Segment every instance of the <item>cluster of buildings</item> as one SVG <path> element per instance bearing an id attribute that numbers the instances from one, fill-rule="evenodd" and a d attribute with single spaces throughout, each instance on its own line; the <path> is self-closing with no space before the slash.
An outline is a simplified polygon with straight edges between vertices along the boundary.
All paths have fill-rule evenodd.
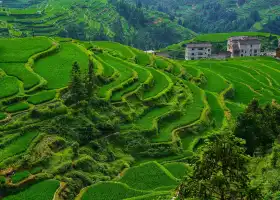
<path id="1" fill-rule="evenodd" d="M 237 57 L 258 56 L 262 55 L 261 48 L 261 41 L 256 37 L 242 36 L 238 36 L 236 37 L 230 37 L 227 42 L 227 51 L 225 52 L 220 52 L 216 54 L 212 54 L 212 44 L 210 43 L 190 43 L 186 45 L 185 58 L 187 60 L 194 60 L 210 58 L 219 59 L 223 59 Z M 280 40 L 279 42 L 279 47 L 276 51 L 276 57 L 277 55 L 280 59 Z"/>

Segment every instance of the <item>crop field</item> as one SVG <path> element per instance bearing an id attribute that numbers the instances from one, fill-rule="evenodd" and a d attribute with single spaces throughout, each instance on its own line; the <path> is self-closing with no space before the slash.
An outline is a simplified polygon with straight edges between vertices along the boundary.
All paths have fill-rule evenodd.
<path id="1" fill-rule="evenodd" d="M 48 89 L 54 89 L 61 88 L 67 86 L 70 80 L 71 68 L 72 65 L 76 60 L 80 66 L 82 71 L 86 71 L 88 64 L 88 59 L 86 54 L 80 49 L 76 45 L 69 43 L 62 43 L 59 50 L 56 54 L 49 56 L 43 59 L 39 59 L 35 64 L 34 69 L 34 71 L 47 80 L 48 84 L 47 85 Z"/>
<path id="2" fill-rule="evenodd" d="M 29 109 L 30 106 L 28 106 L 30 105 L 24 102 L 20 102 L 22 103 L 16 103 L 18 104 L 11 105 L 4 110 L 7 112 L 12 113 L 25 110 Z"/>
<path id="3" fill-rule="evenodd" d="M 37 132 L 29 132 L 25 133 L 14 141 L 12 142 L 14 143 L 8 144 L 5 147 L 5 148 L 0 149 L 0 155 L 1 159 L 0 162 L 1 162 L 8 158 L 19 154 L 25 151 L 29 146 L 32 141 L 38 134 Z"/>
<path id="4" fill-rule="evenodd" d="M 0 67 L 7 75 L 16 77 L 21 81 L 23 82 L 24 88 L 25 89 L 29 89 L 33 87 L 38 84 L 39 84 L 40 80 L 35 74 L 27 69 L 24 65 L 24 63 L 0 63 Z"/>
<path id="5" fill-rule="evenodd" d="M 128 185 L 132 188 L 140 190 L 152 190 L 161 187 L 168 186 L 172 186 L 177 184 L 177 181 L 175 177 L 167 170 L 156 162 L 149 162 L 140 165 L 136 167 L 131 168 L 125 172 L 124 176 L 119 181 Z"/>
<path id="6" fill-rule="evenodd" d="M 164 167 L 169 171 L 170 171 L 173 176 L 179 179 L 182 179 L 182 177 L 186 176 L 190 171 L 191 170 L 190 167 L 183 163 L 166 163 L 168 164 L 164 164 Z"/>
<path id="7" fill-rule="evenodd" d="M 45 180 L 47 181 L 43 181 L 31 186 L 20 192 L 14 195 L 9 196 L 3 199 L 8 200 L 19 200 L 17 199 L 26 200 L 52 200 L 55 192 L 58 189 L 59 185 L 59 181 L 55 180 Z"/>
<path id="8" fill-rule="evenodd" d="M 27 99 L 28 102 L 35 105 L 43 103 L 54 99 L 56 95 L 56 91 L 54 90 L 46 90 L 48 91 L 43 91 L 35 94 L 31 96 Z"/>
<path id="9" fill-rule="evenodd" d="M 126 184 L 114 182 L 103 182 L 105 183 L 100 183 L 93 186 L 89 187 L 82 197 L 81 200 L 89 200 L 93 199 L 98 200 L 117 200 L 124 199 L 137 196 L 141 196 L 145 194 L 147 194 L 147 192 L 142 191 L 133 189 L 128 187 Z"/>
<path id="10" fill-rule="evenodd" d="M 190 167 L 181 162 L 196 154 L 198 143 L 231 124 L 254 98 L 258 99 L 262 106 L 273 101 L 280 102 L 280 62 L 270 57 L 253 57 L 222 60 L 180 61 L 147 54 L 139 50 L 116 43 L 106 42 L 92 42 L 88 44 L 70 39 L 37 37 L 17 39 L 1 39 L 0 50 L 0 121 L 0 173 L 6 184 L 16 186 L 16 193 L 9 191 L 4 194 L 4 199 L 52 199 L 57 189 L 58 195 L 85 200 L 90 199 L 124 199 L 128 200 L 145 199 L 171 199 L 183 176 L 193 171 Z M 71 80 L 72 64 L 77 61 L 81 69 L 81 85 L 79 86 L 86 97 L 73 103 L 68 101 L 72 90 L 68 87 Z M 88 96 L 88 72 L 89 61 L 93 61 L 94 83 L 92 96 Z M 69 182 L 80 184 L 75 190 L 69 186 Z M 19 51 L 18 46 L 24 50 L 17 58 Z M 15 170 L 11 176 L 9 170 Z M 93 6 L 100 7 L 100 5 L 93 3 Z M 66 181 L 65 191 L 63 186 Z M 45 180 L 52 178 L 56 180 Z"/>

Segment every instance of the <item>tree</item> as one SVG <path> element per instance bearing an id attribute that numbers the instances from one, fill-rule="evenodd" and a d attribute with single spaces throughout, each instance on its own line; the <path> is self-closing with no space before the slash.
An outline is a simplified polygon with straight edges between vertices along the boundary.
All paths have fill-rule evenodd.
<path id="1" fill-rule="evenodd" d="M 280 133 L 280 129 L 279 125 L 280 119 L 280 109 L 276 106 L 268 105 L 263 108 L 260 106 L 258 100 L 253 100 L 248 106 L 248 108 L 238 117 L 236 127 L 234 132 L 236 136 L 241 138 L 246 141 L 246 153 L 252 155 L 258 153 L 262 153 L 262 154 L 266 153 L 270 149 L 271 149 L 274 142 L 276 138 Z"/>
<path id="2" fill-rule="evenodd" d="M 205 147 L 200 158 L 199 158 L 194 167 L 194 172 L 192 176 L 186 178 L 180 189 L 180 195 L 186 197 L 192 197 L 204 199 L 218 199 L 222 200 L 231 199 L 243 199 L 248 193 L 248 191 L 252 192 L 249 187 L 249 182 L 248 173 L 246 168 L 249 158 L 244 154 L 245 150 L 243 146 L 243 140 L 237 138 L 230 133 L 226 132 L 217 136 L 213 142 L 208 142 Z"/>
<path id="3" fill-rule="evenodd" d="M 71 79 L 70 88 L 69 86 L 70 92 L 70 98 L 72 103 L 77 103 L 81 100 L 84 99 L 85 95 L 85 88 L 83 82 L 83 80 L 79 64 L 76 62 L 74 62 L 72 68 Z"/>
<path id="4" fill-rule="evenodd" d="M 94 86 L 95 77 L 94 74 L 94 66 L 93 61 L 89 60 L 88 72 L 87 83 L 87 95 L 89 99 L 92 97 Z"/>

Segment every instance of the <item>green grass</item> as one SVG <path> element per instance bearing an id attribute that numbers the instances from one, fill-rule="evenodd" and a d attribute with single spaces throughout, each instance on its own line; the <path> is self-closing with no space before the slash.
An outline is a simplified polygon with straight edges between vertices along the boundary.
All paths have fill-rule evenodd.
<path id="1" fill-rule="evenodd" d="M 156 67 L 160 69 L 164 69 L 168 68 L 169 64 L 168 62 L 163 59 L 159 57 L 155 57 L 155 63 Z"/>
<path id="2" fill-rule="evenodd" d="M 37 132 L 27 132 L 25 133 L 14 141 L 12 142 L 14 143 L 9 144 L 0 150 L 0 158 L 1 158 L 0 162 L 1 162 L 8 158 L 13 156 L 18 155 L 23 152 L 26 151 L 32 141 L 38 134 Z"/>
<path id="3" fill-rule="evenodd" d="M 11 96 L 17 94 L 19 91 L 19 83 L 17 79 L 18 78 L 12 77 L 7 77 L 8 76 L 1 78 L 0 76 L 0 91 L 1 91 L 0 95 L 0 99 L 2 98 Z"/>
<path id="4" fill-rule="evenodd" d="M 4 70 L 7 75 L 16 77 L 17 78 L 23 82 L 24 86 L 25 89 L 29 89 L 33 87 L 38 84 L 39 84 L 40 80 L 35 74 L 27 69 L 24 65 L 24 63 L 0 63 L 0 68 Z"/>
<path id="5" fill-rule="evenodd" d="M 104 98 L 108 95 L 110 90 L 112 90 L 117 87 L 124 83 L 129 79 L 133 77 L 133 71 L 130 67 L 116 59 L 112 57 L 105 54 L 103 54 L 99 56 L 104 62 L 108 62 L 108 64 L 112 65 L 115 69 L 119 71 L 120 74 L 118 78 L 114 81 L 108 84 L 104 85 L 99 89 L 98 94 L 99 97 Z"/>
<path id="6" fill-rule="evenodd" d="M 172 186 L 176 187 L 178 183 L 176 179 L 172 176 L 173 175 L 162 166 L 156 162 L 149 162 L 147 163 L 141 164 L 138 166 L 130 168 L 126 171 L 124 175 L 120 180 L 120 182 L 124 183 L 131 187 L 132 188 L 140 190 L 153 190 L 160 187 L 168 186 Z"/>
<path id="7" fill-rule="evenodd" d="M 234 118 L 232 119 L 236 119 L 240 113 L 241 113 L 245 110 L 245 106 L 244 105 L 240 105 L 232 102 L 226 102 L 226 107 L 230 110 L 231 116 Z"/>
<path id="8" fill-rule="evenodd" d="M 2 120 L 6 118 L 7 116 L 5 113 L 1 112 L 0 113 L 0 120 Z"/>
<path id="9" fill-rule="evenodd" d="M 150 74 L 149 71 L 141 67 L 132 64 L 128 67 L 130 67 L 137 72 L 138 76 L 138 80 L 133 84 L 119 91 L 113 93 L 112 98 L 113 101 L 120 101 L 122 96 L 137 89 L 140 86 L 145 83 L 145 82 L 148 78 Z M 125 64 L 124 62 L 123 64 Z"/>
<path id="10" fill-rule="evenodd" d="M 29 171 L 23 171 L 21 172 L 17 172 L 13 175 L 11 177 L 12 183 L 16 183 L 20 182 L 25 179 L 29 177 L 31 175 Z"/>
<path id="11" fill-rule="evenodd" d="M 160 192 L 153 192 L 153 193 L 141 196 L 124 199 L 127 200 L 163 200 L 172 199 L 173 195 L 172 196 L 172 192 L 167 191 L 164 191 Z"/>
<path id="12" fill-rule="evenodd" d="M 151 56 L 147 53 L 140 51 L 136 49 L 131 48 L 131 49 L 136 56 L 136 58 L 135 59 L 137 64 L 144 66 L 150 65 L 151 63 Z"/>
<path id="13" fill-rule="evenodd" d="M 130 49 L 130 48 L 124 45 L 117 43 L 113 42 L 101 41 L 95 41 L 97 42 L 93 42 L 93 44 L 98 46 L 102 48 L 114 50 L 117 52 L 121 53 L 122 57 L 125 58 L 133 58 L 135 56 L 131 50 Z"/>
<path id="14" fill-rule="evenodd" d="M 103 76 L 107 77 L 111 77 L 114 73 L 115 71 L 114 67 L 110 65 L 106 62 L 105 62 L 97 56 L 96 57 L 101 64 L 102 64 L 103 68 Z"/>
<path id="15" fill-rule="evenodd" d="M 201 68 L 201 70 L 204 74 L 207 80 L 207 82 L 203 88 L 205 90 L 209 90 L 207 91 L 219 93 L 226 89 L 228 86 L 228 85 L 225 80 L 220 76 L 213 72 L 209 70 Z"/>
<path id="16" fill-rule="evenodd" d="M 36 38 L 23 38 L 3 39 L 5 38 L 0 39 L 0 62 L 27 62 L 28 58 L 35 54 L 46 50 L 51 47 L 52 43 L 51 42 L 48 38 L 44 37 L 38 37 Z"/>
<path id="17" fill-rule="evenodd" d="M 256 36 L 269 37 L 270 33 L 254 32 L 232 32 L 230 33 L 223 33 L 205 34 L 199 35 L 193 40 L 197 41 L 218 42 L 222 42 L 226 41 L 229 37 L 236 36 Z"/>
<path id="18" fill-rule="evenodd" d="M 148 192 L 137 190 L 135 190 L 127 186 L 126 184 L 114 182 L 101 182 L 89 187 L 82 197 L 81 200 L 119 200 L 137 196 L 141 196 L 148 193 Z"/>
<path id="19" fill-rule="evenodd" d="M 40 182 L 29 187 L 16 194 L 5 197 L 4 200 L 52 200 L 54 195 L 60 184 L 59 181 L 55 180 L 46 180 L 41 182 Z"/>
<path id="20" fill-rule="evenodd" d="M 34 105 L 36 105 L 46 102 L 50 101 L 54 99 L 56 95 L 56 91 L 54 90 L 45 90 L 47 91 L 43 91 L 35 94 L 31 96 L 27 99 L 28 102 Z"/>
<path id="21" fill-rule="evenodd" d="M 48 89 L 56 89 L 65 87 L 69 84 L 72 67 L 73 64 L 76 60 L 80 66 L 82 72 L 86 72 L 88 65 L 88 58 L 86 54 L 74 44 L 70 43 L 61 43 L 60 51 L 57 53 L 39 60 L 35 64 L 34 70 L 37 73 L 45 79 L 46 79 L 48 83 L 47 85 Z"/>
<path id="22" fill-rule="evenodd" d="M 207 100 L 211 109 L 211 117 L 214 121 L 214 124 L 215 128 L 221 128 L 223 124 L 224 116 L 224 111 L 219 102 L 219 100 L 217 96 L 215 94 L 207 92 L 206 94 L 207 98 Z"/>
<path id="23" fill-rule="evenodd" d="M 168 163 L 163 165 L 172 175 L 178 179 L 183 179 L 184 176 L 188 175 L 188 174 L 190 171 L 191 170 L 189 166 L 188 167 L 185 163 L 173 162 L 172 163 Z"/>
<path id="24" fill-rule="evenodd" d="M 26 110 L 30 108 L 29 104 L 25 102 L 22 102 L 15 104 L 7 107 L 5 111 L 11 113 L 13 113 Z"/>
<path id="25" fill-rule="evenodd" d="M 146 130 L 152 129 L 154 124 L 153 125 L 154 120 L 156 120 L 161 116 L 171 111 L 172 107 L 170 106 L 166 106 L 162 107 L 156 107 L 152 109 L 147 112 L 133 123 L 136 125 L 136 126 Z"/>
<path id="26" fill-rule="evenodd" d="M 204 96 L 203 91 L 195 85 L 191 83 L 187 82 L 185 82 L 188 86 L 192 92 L 193 96 L 193 100 L 192 103 L 188 104 L 182 109 L 181 113 L 183 113 L 179 117 L 167 120 L 163 120 L 161 124 L 159 126 L 159 135 L 152 140 L 155 142 L 163 142 L 170 141 L 170 140 L 172 136 L 172 131 L 183 126 L 185 126 L 194 122 L 200 119 L 204 106 L 203 98 Z"/>
<path id="27" fill-rule="evenodd" d="M 168 87 L 170 83 L 166 74 L 166 76 L 162 73 L 153 68 L 149 68 L 149 69 L 153 76 L 154 81 L 154 85 L 148 90 L 144 92 L 143 97 L 144 99 L 148 99 L 149 98 L 154 97 L 167 88 L 169 88 Z"/>

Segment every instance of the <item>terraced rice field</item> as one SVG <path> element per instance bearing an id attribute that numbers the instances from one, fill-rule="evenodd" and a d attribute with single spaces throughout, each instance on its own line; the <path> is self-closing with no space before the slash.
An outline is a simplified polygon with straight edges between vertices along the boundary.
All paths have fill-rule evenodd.
<path id="1" fill-rule="evenodd" d="M 4 198 L 6 200 L 15 200 L 19 199 L 24 200 L 52 200 L 55 192 L 58 189 L 59 185 L 59 181 L 53 180 L 47 180 L 38 183 L 27 188 L 21 192 L 18 193 L 14 195 L 9 196 Z"/>
<path id="2" fill-rule="evenodd" d="M 106 160 L 113 159 L 109 163 L 115 166 L 109 169 L 109 173 L 101 177 L 99 183 L 92 185 L 92 180 L 96 180 L 96 174 L 92 175 L 88 168 L 83 177 L 87 185 L 91 185 L 81 191 L 79 198 L 84 200 L 89 199 L 172 199 L 180 177 L 190 172 L 188 167 L 178 162 L 170 162 L 171 158 L 186 158 L 193 153 L 195 143 L 212 131 L 217 131 L 224 128 L 242 112 L 253 98 L 258 98 L 261 104 L 269 103 L 273 100 L 280 101 L 280 62 L 272 58 L 260 57 L 236 59 L 231 59 L 224 61 L 211 60 L 191 61 L 182 61 L 172 60 L 147 54 L 141 51 L 115 43 L 105 42 L 93 42 L 89 45 L 69 39 L 39 37 L 35 38 L 4 40 L 2 42 L 13 46 L 0 48 L 0 76 L 0 170 L 10 164 L 18 157 L 23 158 L 27 153 L 35 163 L 37 155 L 41 160 L 37 162 L 48 162 L 48 169 L 41 168 L 34 175 L 54 172 L 59 179 L 60 173 L 64 173 L 75 164 L 83 161 L 77 161 L 75 156 L 74 147 L 64 141 L 69 131 L 76 131 L 53 126 L 54 120 L 60 120 L 66 124 L 73 119 L 69 115 L 74 113 L 73 107 L 67 107 L 65 102 L 73 63 L 77 61 L 81 67 L 83 76 L 87 75 L 89 60 L 93 60 L 95 73 L 95 100 L 109 117 L 116 118 L 117 132 L 110 131 L 110 126 L 105 125 L 100 132 L 95 132 L 95 126 L 101 118 L 93 111 L 87 114 L 89 118 L 84 119 L 86 136 L 105 138 L 112 136 L 121 137 L 132 136 L 142 138 L 139 152 L 134 152 L 136 164 L 132 167 L 134 159 L 120 163 L 114 159 L 124 154 L 119 152 L 98 157 L 102 162 L 97 169 L 107 169 Z M 31 184 L 35 191 L 33 195 L 29 189 L 24 186 L 21 191 L 4 199 L 52 199 L 59 183 L 51 180 Z M 17 183 L 32 175 L 31 171 L 36 165 L 28 169 L 21 169 L 14 174 L 13 182 Z M 79 147 L 81 154 L 85 154 L 89 157 L 95 156 L 95 150 L 99 148 L 95 142 L 91 142 L 90 147 L 86 146 Z M 146 145 L 162 152 L 162 157 L 154 157 L 153 150 L 146 151 Z M 70 175 L 74 177 L 81 177 L 83 164 Z M 36 130 L 46 118 L 50 118 L 42 132 Z M 20 48 L 27 50 L 14 60 L 15 55 L 19 52 L 17 41 Z M 115 110 L 114 114 L 105 109 L 109 103 Z M 124 144 L 128 150 L 131 144 L 135 146 L 134 140 Z M 180 148 L 180 152 L 173 151 L 174 147 Z M 60 132 L 60 136 L 56 135 L 56 131 Z M 51 131 L 52 135 L 44 132 Z M 52 195 L 45 195 L 46 191 Z M 65 145 L 64 149 L 58 148 Z M 31 153 L 36 152 L 36 157 Z M 106 192 L 109 187 L 111 192 Z M 88 148 L 96 148 L 94 151 Z M 120 171 L 128 167 L 124 172 Z"/>

